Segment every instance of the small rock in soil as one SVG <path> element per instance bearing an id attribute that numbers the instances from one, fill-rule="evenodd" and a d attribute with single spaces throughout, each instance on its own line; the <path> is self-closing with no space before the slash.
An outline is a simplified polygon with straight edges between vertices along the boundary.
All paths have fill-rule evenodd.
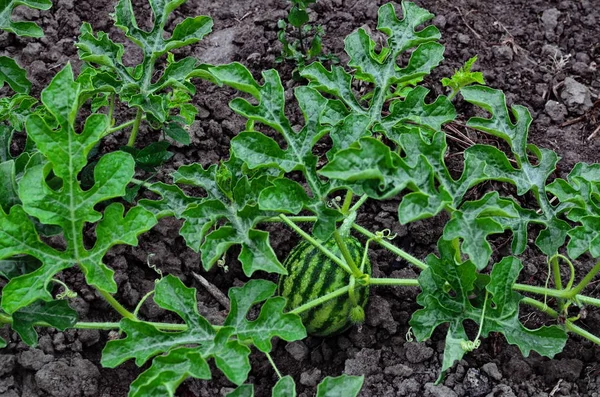
<path id="1" fill-rule="evenodd" d="M 398 365 L 389 366 L 384 369 L 384 373 L 387 375 L 391 375 L 405 378 L 409 377 L 413 374 L 414 370 L 410 367 L 403 364 L 396 364 Z"/>
<path id="2" fill-rule="evenodd" d="M 497 381 L 501 380 L 502 378 L 502 374 L 495 363 L 491 362 L 487 363 L 482 366 L 482 370 L 489 376 L 493 379 Z"/>
<path id="3" fill-rule="evenodd" d="M 379 371 L 379 364 L 381 356 L 381 351 L 373 349 L 364 348 L 359 352 L 357 353 L 355 359 L 347 359 L 345 363 L 345 373 L 351 375 L 369 375 Z"/>
<path id="4" fill-rule="evenodd" d="M 593 106 L 591 99 L 591 93 L 588 88 L 571 77 L 567 77 L 564 81 L 564 86 L 560 96 L 569 110 L 581 113 L 589 109 Z"/>
<path id="5" fill-rule="evenodd" d="M 562 104 L 558 102 L 553 100 L 549 100 L 545 105 L 545 111 L 552 120 L 557 123 L 562 123 L 565 119 L 568 113 L 567 108 Z"/>
<path id="6" fill-rule="evenodd" d="M 553 60 L 556 59 L 560 59 L 563 55 L 563 53 L 561 49 L 557 46 L 550 44 L 546 44 L 542 47 L 541 52 L 541 54 Z"/>
<path id="7" fill-rule="evenodd" d="M 425 391 L 424 396 L 427 397 L 459 397 L 453 390 L 446 386 L 441 385 L 437 386 L 432 383 L 426 383 L 425 386 Z"/>
<path id="8" fill-rule="evenodd" d="M 397 329 L 397 324 L 394 320 L 389 301 L 379 296 L 375 295 L 371 297 L 369 305 L 367 309 L 366 320 L 367 325 L 375 327 L 381 326 L 392 335 L 396 333 Z"/>
<path id="9" fill-rule="evenodd" d="M 301 341 L 296 341 L 288 344 L 285 348 L 288 353 L 297 361 L 302 361 L 307 358 L 309 354 L 309 350 L 307 346 Z"/>
<path id="10" fill-rule="evenodd" d="M 396 386 L 397 390 L 397 396 L 404 396 L 411 395 L 420 391 L 421 386 L 417 380 L 413 378 L 409 378 L 411 379 L 406 379 L 402 381 Z"/>
<path id="11" fill-rule="evenodd" d="M 494 387 L 491 393 L 490 393 L 485 397 L 517 397 L 510 387 L 504 384 L 501 384 Z"/>
<path id="12" fill-rule="evenodd" d="M 321 379 L 321 372 L 318 368 L 314 368 L 313 370 L 303 372 L 300 377 L 300 383 L 305 386 L 314 387 L 318 384 Z"/>
<path id="13" fill-rule="evenodd" d="M 505 364 L 503 369 L 505 374 L 506 378 L 511 380 L 517 383 L 523 382 L 528 379 L 532 372 L 531 367 L 524 360 L 517 358 L 512 358 L 509 362 Z"/>
<path id="14" fill-rule="evenodd" d="M 583 363 L 577 359 L 563 359 L 557 360 L 556 359 L 542 363 L 541 370 L 547 383 L 554 383 L 560 379 L 573 382 L 579 378 L 583 369 Z"/>
<path id="15" fill-rule="evenodd" d="M 501 46 L 497 46 L 493 47 L 493 52 L 495 59 L 499 60 L 500 61 L 509 62 L 513 60 L 514 54 L 510 47 L 506 46 L 507 45 L 503 45 Z"/>
<path id="16" fill-rule="evenodd" d="M 406 350 L 406 358 L 409 362 L 414 363 L 420 363 L 425 361 L 429 359 L 433 356 L 434 352 L 433 348 L 426 346 L 423 344 L 414 342 L 410 342 L 405 344 Z"/>
<path id="17" fill-rule="evenodd" d="M 3 354 L 1 355 L 0 356 L 0 376 L 3 376 L 12 372 L 14 369 L 16 363 L 16 359 L 14 355 Z"/>
<path id="18" fill-rule="evenodd" d="M 558 25 L 558 19 L 562 13 L 555 8 L 551 8 L 544 11 L 541 18 L 542 22 L 543 22 L 545 34 L 547 39 L 551 41 L 555 39 L 555 30 Z"/>
<path id="19" fill-rule="evenodd" d="M 473 397 L 480 397 L 485 395 L 491 391 L 491 388 L 489 380 L 485 375 L 480 373 L 480 371 L 474 368 L 469 368 L 466 374 L 464 379 L 463 384 L 465 388 L 465 392 L 469 395 Z"/>
<path id="20" fill-rule="evenodd" d="M 95 344 L 99 341 L 100 337 L 100 334 L 98 330 L 79 330 L 78 335 L 79 335 L 79 339 L 83 345 L 87 347 L 91 346 Z"/>
<path id="21" fill-rule="evenodd" d="M 24 351 L 19 355 L 18 360 L 19 364 L 23 367 L 27 369 L 39 370 L 41 368 L 46 364 L 50 362 L 54 359 L 52 355 L 47 355 L 42 351 L 38 349 L 32 348 L 32 349 Z"/>
<path id="22" fill-rule="evenodd" d="M 96 366 L 92 364 L 89 360 L 79 358 L 75 358 L 70 365 L 61 360 L 52 362 L 46 365 L 36 373 L 35 378 L 38 387 L 54 397 L 96 396 L 98 392 L 98 380 L 100 373 Z"/>
<path id="23" fill-rule="evenodd" d="M 4 396 L 5 394 L 9 389 L 14 387 L 15 383 L 14 377 L 13 376 L 9 376 L 0 380 L 0 395 Z"/>

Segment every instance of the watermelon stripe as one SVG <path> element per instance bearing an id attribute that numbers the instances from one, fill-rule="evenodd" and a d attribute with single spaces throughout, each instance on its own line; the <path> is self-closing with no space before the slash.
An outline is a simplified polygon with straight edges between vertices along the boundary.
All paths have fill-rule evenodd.
<path id="1" fill-rule="evenodd" d="M 291 310 L 306 303 L 332 292 L 341 287 L 348 285 L 351 276 L 342 269 L 318 249 L 307 241 L 301 241 L 290 253 L 284 263 L 289 275 L 280 277 L 279 288 L 281 295 L 287 298 L 287 309 Z M 325 336 L 342 331 L 350 327 L 349 314 L 353 306 L 346 294 L 300 314 L 309 333 L 318 336 Z M 360 242 L 350 236 L 346 241 L 350 254 L 358 265 L 362 261 L 363 248 Z M 355 291 L 360 305 L 364 307 L 367 302 L 369 292 L 368 288 L 356 286 Z M 342 258 L 341 252 L 334 239 L 322 244 L 338 257 Z M 371 274 L 371 267 L 368 259 L 364 270 L 367 274 Z"/>

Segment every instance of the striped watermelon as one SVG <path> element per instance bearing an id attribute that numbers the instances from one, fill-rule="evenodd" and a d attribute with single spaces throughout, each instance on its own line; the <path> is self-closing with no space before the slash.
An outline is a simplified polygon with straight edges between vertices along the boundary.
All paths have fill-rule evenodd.
<path id="1" fill-rule="evenodd" d="M 350 281 L 350 275 L 322 253 L 322 252 L 304 239 L 291 251 L 284 264 L 288 272 L 288 276 L 281 276 L 279 283 L 279 293 L 287 299 L 287 309 L 291 310 L 322 296 L 348 285 Z M 360 318 L 360 314 L 356 316 L 357 311 L 364 314 L 362 310 L 366 305 L 369 293 L 368 287 L 362 287 L 356 284 L 355 292 L 360 308 L 354 305 L 347 294 L 326 302 L 300 314 L 308 333 L 317 336 L 328 336 L 345 330 L 352 325 L 351 316 Z M 364 248 L 358 240 L 352 237 L 346 237 L 345 241 L 356 264 L 360 266 Z M 333 238 L 322 245 L 341 258 L 341 253 Z M 371 275 L 371 265 L 367 258 L 364 272 Z"/>

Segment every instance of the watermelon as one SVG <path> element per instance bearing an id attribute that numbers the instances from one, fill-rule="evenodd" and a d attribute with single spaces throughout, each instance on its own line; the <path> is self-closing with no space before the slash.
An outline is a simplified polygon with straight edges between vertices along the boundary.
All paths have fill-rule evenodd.
<path id="1" fill-rule="evenodd" d="M 350 284 L 350 275 L 309 242 L 303 239 L 290 253 L 284 263 L 289 275 L 281 276 L 279 282 L 279 293 L 287 299 L 287 309 L 291 310 Z M 369 293 L 368 287 L 361 286 L 356 283 L 354 289 L 357 300 L 358 306 L 352 302 L 347 294 L 338 297 L 304 312 L 300 313 L 302 319 L 308 333 L 315 336 L 329 336 L 343 331 L 349 328 L 353 322 L 362 322 Z M 352 237 L 348 237 L 344 239 L 355 263 L 360 266 L 364 248 L 358 240 Z M 343 258 L 333 237 L 322 245 L 328 249 L 337 256 Z M 364 270 L 365 274 L 371 274 L 371 265 L 367 258 Z"/>

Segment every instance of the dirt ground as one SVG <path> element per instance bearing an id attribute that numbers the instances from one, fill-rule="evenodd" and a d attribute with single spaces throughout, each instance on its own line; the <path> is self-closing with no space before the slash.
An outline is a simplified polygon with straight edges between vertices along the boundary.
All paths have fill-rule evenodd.
<path id="1" fill-rule="evenodd" d="M 555 175 L 564 177 L 577 161 L 596 163 L 600 158 L 600 136 L 590 137 L 600 123 L 600 109 L 594 107 L 600 88 L 600 13 L 599 0 L 510 0 L 500 1 L 470 0 L 419 0 L 415 2 L 434 13 L 446 47 L 445 61 L 427 81 L 433 95 L 443 92 L 439 81 L 475 54 L 480 57 L 475 69 L 483 71 L 487 84 L 505 91 L 509 102 L 527 106 L 535 119 L 529 136 L 534 144 L 553 149 L 563 158 Z M 272 356 L 282 372 L 294 376 L 300 396 L 313 396 L 318 382 L 327 375 L 363 374 L 367 377 L 361 396 L 491 396 L 495 397 L 600 396 L 600 347 L 573 336 L 562 353 L 551 361 L 534 354 L 526 359 L 500 336 L 492 336 L 451 370 L 442 386 L 433 386 L 442 362 L 443 334 L 435 333 L 433 339 L 423 344 L 405 341 L 410 315 L 416 308 L 417 289 L 374 288 L 365 325 L 328 339 L 312 338 L 290 344 L 279 342 Z M 16 397 L 126 396 L 129 383 L 142 371 L 130 361 L 116 369 L 103 369 L 99 363 L 102 348 L 109 337 L 109 332 L 40 330 L 40 346 L 30 349 L 13 334 L 3 329 L 0 334 L 11 342 L 0 354 L 0 396 Z M 261 70 L 277 67 L 288 90 L 298 84 L 291 79 L 292 65 L 274 63 L 282 48 L 277 41 L 277 20 L 284 17 L 289 3 L 284 0 L 246 0 L 228 1 L 190 0 L 174 13 L 175 22 L 187 16 L 210 15 L 215 21 L 214 32 L 200 44 L 181 51 L 178 55 L 192 55 L 211 63 L 243 62 L 258 76 Z M 109 19 L 115 0 L 55 0 L 52 10 L 41 12 L 20 8 L 17 14 L 26 19 L 38 21 L 47 34 L 41 39 L 18 38 L 10 34 L 0 33 L 0 54 L 14 57 L 30 71 L 35 96 L 68 61 L 79 67 L 74 43 L 81 23 L 88 20 L 96 30 L 109 31 L 112 37 L 123 37 Z M 120 301 L 130 308 L 153 286 L 156 273 L 146 265 L 150 261 L 164 272 L 179 276 L 187 285 L 199 288 L 199 311 L 213 321 L 222 320 L 227 312 L 191 278 L 191 271 L 200 272 L 199 258 L 178 235 L 179 221 L 165 219 L 151 232 L 142 236 L 138 248 L 118 247 L 110 252 L 105 261 L 117 272 Z M 156 178 L 169 181 L 168 173 L 181 165 L 196 162 L 206 164 L 227 158 L 229 140 L 244 128 L 244 122 L 227 107 L 235 92 L 199 81 L 195 103 L 201 111 L 192 129 L 192 146 L 172 148 L 176 156 Z M 362 25 L 374 30 L 381 0 L 318 0 L 310 16 L 325 27 L 324 50 L 338 55 L 344 65 L 343 37 Z M 357 222 L 373 231 L 389 228 L 399 236 L 394 242 L 421 259 L 433 250 L 443 225 L 440 217 L 403 226 L 396 219 L 397 202 L 367 203 Z M 73 304 L 83 318 L 90 321 L 114 321 L 118 319 L 104 302 L 83 283 L 83 275 L 74 271 L 67 273 L 64 280 L 80 294 Z M 222 396 L 234 386 L 216 372 L 214 381 L 187 380 L 178 390 L 179 397 Z M 385 251 L 373 250 L 374 273 L 391 277 L 417 277 L 417 273 Z M 249 382 L 255 383 L 258 396 L 268 396 L 277 378 L 264 356 L 255 353 L 252 358 L 253 369 Z M 545 260 L 531 249 L 524 254 L 523 282 L 542 283 L 546 278 Z M 270 226 L 274 248 L 283 258 L 297 240 L 292 232 L 280 226 Z M 206 277 L 222 290 L 246 280 L 234 264 L 230 272 L 212 271 Z M 146 320 L 159 321 L 165 314 L 159 307 L 147 303 L 140 312 Z M 596 334 L 600 328 L 600 310 L 591 310 L 582 325 Z M 109 151 L 123 143 L 123 135 L 116 134 L 107 139 L 102 150 Z M 536 313 L 527 314 L 523 320 L 535 325 L 546 320 Z M 133 0 L 147 18 L 150 9 L 146 0 Z M 459 102 L 457 111 L 467 119 L 473 108 Z M 150 131 L 140 132 L 149 141 L 158 137 Z M 487 138 L 468 131 L 475 142 Z M 134 61 L 139 53 L 129 53 Z M 452 151 L 463 150 L 451 144 Z"/>

